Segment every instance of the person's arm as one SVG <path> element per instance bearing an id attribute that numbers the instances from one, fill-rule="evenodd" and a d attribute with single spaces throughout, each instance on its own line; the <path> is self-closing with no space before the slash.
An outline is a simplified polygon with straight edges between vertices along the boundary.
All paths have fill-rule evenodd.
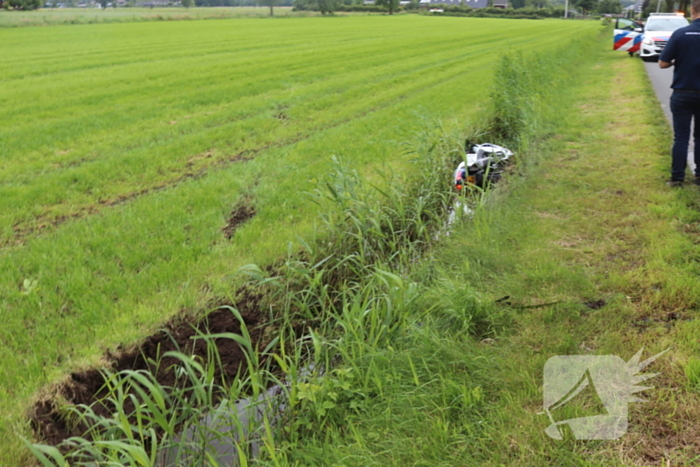
<path id="1" fill-rule="evenodd" d="M 664 69 L 672 67 L 675 63 L 676 56 L 677 52 L 676 50 L 677 34 L 674 33 L 669 40 L 661 54 L 658 63 L 660 68 Z"/>

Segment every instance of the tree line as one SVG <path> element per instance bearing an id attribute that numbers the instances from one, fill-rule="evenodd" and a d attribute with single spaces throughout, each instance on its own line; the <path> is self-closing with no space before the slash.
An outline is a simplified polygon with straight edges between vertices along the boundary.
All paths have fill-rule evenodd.
<path id="1" fill-rule="evenodd" d="M 33 10 L 41 8 L 42 6 L 41 0 L 0 0 L 0 9 L 4 8 L 10 10 Z"/>
<path id="2" fill-rule="evenodd" d="M 323 14 L 332 14 L 336 11 L 384 11 L 392 14 L 400 9 L 399 0 L 375 0 L 374 5 L 365 5 L 363 0 L 181 0 L 182 6 L 188 8 L 194 6 L 200 7 L 217 6 L 253 6 L 257 5 L 269 7 L 271 16 L 275 6 L 293 6 L 295 10 L 306 10 L 319 11 Z M 515 10 L 520 10 L 519 14 L 524 17 L 535 16 L 541 17 L 545 16 L 552 17 L 562 16 L 562 0 L 510 0 L 510 7 Z M 582 14 L 619 14 L 622 10 L 621 0 L 570 0 L 570 6 Z M 660 1 L 660 11 L 672 12 L 677 11 L 689 11 L 689 0 L 644 0 L 643 7 L 643 17 L 659 8 L 656 1 Z M 27 10 L 34 10 L 42 7 L 42 0 L 0 0 L 0 9 Z M 463 5 L 444 5 L 445 13 L 457 15 L 463 14 L 472 16 L 477 14 L 470 7 Z M 417 9 L 419 5 L 419 0 L 412 0 L 404 9 Z M 106 7 L 108 0 L 98 0 L 102 6 Z M 501 11 L 503 16 L 518 16 Z M 117 0 L 112 0 L 115 7 Z"/>

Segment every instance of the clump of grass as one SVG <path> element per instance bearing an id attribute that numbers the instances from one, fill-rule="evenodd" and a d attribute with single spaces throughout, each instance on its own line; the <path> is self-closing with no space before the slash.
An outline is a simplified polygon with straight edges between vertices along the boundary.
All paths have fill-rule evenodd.
<path id="1" fill-rule="evenodd" d="M 695 358 L 691 358 L 688 362 L 685 367 L 685 372 L 687 379 L 689 388 L 693 390 L 700 391 L 700 359 Z"/>
<path id="2" fill-rule="evenodd" d="M 494 82 L 491 92 L 491 100 L 494 107 L 490 130 L 493 135 L 505 143 L 510 144 L 522 151 L 548 131 L 545 125 L 553 125 L 556 118 L 562 119 L 564 115 L 558 115 L 553 119 L 549 113 L 555 106 L 547 105 L 566 84 L 571 82 L 573 76 L 564 69 L 591 43 L 589 39 L 581 39 L 569 44 L 553 53 L 544 54 L 538 53 L 525 54 L 518 52 L 504 56 L 499 62 L 495 71 Z"/>
<path id="3" fill-rule="evenodd" d="M 464 334 L 480 339 L 492 337 L 498 334 L 499 325 L 502 325 L 497 305 L 491 301 L 483 299 L 478 291 L 474 290 L 473 286 L 458 279 L 450 280 L 446 274 L 441 274 L 438 280 L 433 283 L 425 298 L 426 309 L 430 310 L 434 325 L 448 335 L 459 334 Z"/>
<path id="4" fill-rule="evenodd" d="M 321 245 L 316 254 L 320 256 L 333 252 L 342 252 L 352 256 L 348 258 L 351 264 L 359 267 L 381 263 L 396 266 L 404 265 L 418 258 L 431 242 L 434 231 L 444 222 L 443 218 L 452 200 L 447 179 L 449 181 L 450 159 L 438 151 L 434 151 L 412 167 L 410 179 L 402 179 L 389 172 L 381 174 L 380 179 L 372 184 L 363 181 L 356 171 L 343 166 L 339 160 L 334 159 L 334 172 L 323 190 L 316 190 L 313 197 L 322 208 L 322 229 L 331 233 L 329 241 Z M 327 203 L 333 205 L 333 209 L 328 209 Z"/>

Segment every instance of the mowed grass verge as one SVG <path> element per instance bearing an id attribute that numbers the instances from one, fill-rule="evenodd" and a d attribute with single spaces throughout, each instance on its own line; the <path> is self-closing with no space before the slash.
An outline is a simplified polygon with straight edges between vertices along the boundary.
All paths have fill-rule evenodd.
<path id="1" fill-rule="evenodd" d="M 494 345 L 480 344 L 479 354 L 493 357 L 492 391 L 501 402 L 485 410 L 492 422 L 488 432 L 496 444 L 485 443 L 494 454 L 486 465 L 657 465 L 695 465 L 700 457 L 698 438 L 700 403 L 697 381 L 699 288 L 698 231 L 700 191 L 692 185 L 676 192 L 665 187 L 670 161 L 669 150 L 672 136 L 641 64 L 606 50 L 584 74 L 564 123 L 525 181 L 502 194 L 508 197 L 486 213 L 489 227 L 468 226 L 458 243 L 468 259 L 454 271 L 469 278 L 470 287 L 493 300 L 508 295 L 513 306 L 499 311 L 514 314 L 513 335 L 505 336 Z M 649 402 L 629 404 L 629 432 L 617 441 L 553 441 L 542 432 L 549 422 L 542 412 L 542 378 L 545 361 L 553 355 L 618 355 L 626 361 L 643 348 L 643 359 L 669 349 L 654 365 L 643 372 L 661 374 L 639 385 L 655 387 L 638 395 Z"/>
<path id="2" fill-rule="evenodd" d="M 136 341 L 181 310 L 202 310 L 210 299 L 231 293 L 227 274 L 250 262 L 266 263 L 285 254 L 288 242 L 311 232 L 316 209 L 305 194 L 329 168 L 330 155 L 340 155 L 364 172 L 384 162 L 401 169 L 408 146 L 428 121 L 467 122 L 486 106 L 492 68 L 502 53 L 518 48 L 545 52 L 564 46 L 561 36 L 577 39 L 595 36 L 599 26 L 593 23 L 405 17 L 364 17 L 93 25 L 1 30 L 0 39 L 6 46 L 0 65 L 7 72 L 0 80 L 0 244 L 0 290 L 3 325 L 0 335 L 0 437 L 3 441 L 0 463 L 16 465 L 24 452 L 13 432 L 28 433 L 21 417 L 35 391 L 77 367 L 95 364 L 105 349 Z M 258 214 L 227 241 L 223 234 L 230 211 L 242 200 L 254 204 Z"/>

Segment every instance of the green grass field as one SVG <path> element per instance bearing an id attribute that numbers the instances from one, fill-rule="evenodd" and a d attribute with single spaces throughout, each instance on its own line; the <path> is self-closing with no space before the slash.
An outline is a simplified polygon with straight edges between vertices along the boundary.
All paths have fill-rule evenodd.
<path id="1" fill-rule="evenodd" d="M 691 185 L 678 190 L 665 187 L 670 131 L 648 82 L 641 62 L 609 50 L 609 34 L 600 34 L 553 53 L 506 56 L 494 72 L 498 90 L 490 116 L 512 116 L 518 163 L 496 187 L 469 199 L 473 213 L 457 219 L 449 236 L 435 233 L 444 227 L 443 207 L 453 197 L 444 189 L 454 163 L 456 141 L 473 131 L 459 122 L 433 126 L 416 138 L 414 167 L 423 169 L 371 186 L 353 171 L 334 164 L 333 190 L 321 189 L 322 237 L 306 242 L 304 259 L 295 255 L 268 274 L 251 266 L 245 269 L 264 281 L 256 291 L 266 294 L 281 324 L 274 332 L 282 341 L 272 348 L 276 368 L 288 376 L 280 430 L 270 425 L 279 412 L 272 410 L 256 430 L 264 447 L 253 465 L 416 465 L 621 467 L 658 465 L 694 466 L 700 457 L 697 435 L 700 410 L 700 360 L 698 356 L 698 188 Z M 544 362 L 556 355 L 616 355 L 627 361 L 638 352 L 644 358 L 669 349 L 643 373 L 658 374 L 639 395 L 647 400 L 627 403 L 627 431 L 617 440 L 553 440 L 544 433 L 551 421 L 605 413 L 598 399 L 578 395 L 562 408 L 551 408 L 553 418 L 543 414 Z M 123 417 L 95 418 L 109 447 L 90 441 L 83 446 L 101 463 L 150 465 L 159 450 L 183 449 L 196 456 L 197 447 L 183 445 L 172 417 L 195 426 L 211 439 L 230 440 L 229 433 L 203 426 L 201 407 L 211 407 L 208 371 L 188 372 L 188 387 L 200 392 L 195 406 L 181 389 L 164 389 L 126 372 L 119 382 L 149 389 L 139 397 L 138 427 Z M 242 393 L 255 396 L 277 382 L 278 374 L 256 357 L 246 363 L 253 369 L 224 389 L 231 407 Z M 618 388 L 627 395 L 633 375 L 621 370 Z M 312 318 L 312 326 L 298 339 L 299 315 Z M 163 434 L 158 443 L 142 442 L 157 427 Z M 57 453 L 47 450 L 60 466 L 70 465 Z M 158 409 L 165 396 L 173 403 Z"/>
<path id="2" fill-rule="evenodd" d="M 487 107 L 493 68 L 503 53 L 517 50 L 546 52 L 566 46 L 569 40 L 599 33 L 598 23 L 580 22 L 373 16 L 361 17 L 258 19 L 132 23 L 0 29 L 3 52 L 0 58 L 0 251 L 0 444 L 0 465 L 17 465 L 26 459 L 16 433 L 28 434 L 22 415 L 39 390 L 74 369 L 96 364 L 105 350 L 136 341 L 182 310 L 201 310 L 210 299 L 230 293 L 229 273 L 250 262 L 265 264 L 285 254 L 288 243 L 311 233 L 317 209 L 304 193 L 329 172 L 331 156 L 340 156 L 364 173 L 386 163 L 402 171 L 409 146 L 428 123 L 441 120 L 452 126 L 471 125 Z M 222 231 L 233 208 L 242 200 L 254 204 L 258 213 L 228 241 Z"/>

